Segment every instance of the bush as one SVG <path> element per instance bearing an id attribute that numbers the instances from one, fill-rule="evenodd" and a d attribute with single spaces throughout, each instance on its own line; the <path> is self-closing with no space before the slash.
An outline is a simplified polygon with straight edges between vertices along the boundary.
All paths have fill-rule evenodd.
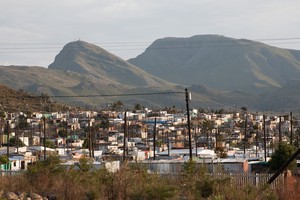
<path id="1" fill-rule="evenodd" d="M 273 171 L 275 171 L 279 169 L 294 153 L 296 150 L 296 148 L 292 145 L 282 142 L 281 141 L 278 146 L 273 154 L 272 153 L 271 159 L 269 162 L 270 169 Z M 289 170 L 291 170 L 295 168 L 296 166 L 296 160 L 293 160 L 288 167 Z"/>
<path id="2" fill-rule="evenodd" d="M 0 155 L 0 164 L 7 164 L 8 163 L 8 159 L 6 155 Z"/>

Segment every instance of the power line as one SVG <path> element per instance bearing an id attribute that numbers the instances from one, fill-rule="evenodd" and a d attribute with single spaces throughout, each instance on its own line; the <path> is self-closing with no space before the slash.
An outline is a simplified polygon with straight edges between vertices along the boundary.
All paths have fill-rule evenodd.
<path id="1" fill-rule="evenodd" d="M 211 48 L 218 47 L 229 47 L 249 45 L 251 44 L 246 42 L 254 41 L 258 42 L 265 41 L 290 41 L 288 42 L 280 42 L 268 43 L 269 45 L 276 44 L 296 44 L 300 43 L 296 41 L 290 42 L 292 40 L 300 40 L 300 38 L 294 37 L 296 38 L 277 38 L 261 39 L 251 40 L 241 39 L 226 41 L 210 41 L 206 42 L 200 41 L 190 41 L 184 40 L 187 38 L 177 38 L 180 40 L 172 41 L 154 41 L 158 43 L 156 43 L 155 47 L 151 47 L 150 49 L 163 49 L 174 48 L 175 45 L 178 48 L 198 48 L 207 47 Z M 60 49 L 66 44 L 64 43 L 0 43 L 0 50 L 7 50 L 0 52 L 1 53 L 39 53 L 54 52 L 58 52 L 46 49 Z M 106 48 L 111 51 L 113 50 L 117 51 L 122 50 L 143 50 L 145 46 L 151 44 L 151 42 L 125 42 L 105 43 L 101 43 L 97 42 L 91 44 L 100 45 Z M 64 48 L 75 48 L 69 46 L 67 47 L 65 46 Z M 27 50 L 25 51 L 18 51 L 20 50 Z M 239 42 L 234 44 L 233 42 Z M 17 47 L 13 47 L 15 44 Z M 44 49 L 46 51 L 40 51 Z M 19 48 L 18 46 L 23 46 Z M 49 46 L 54 45 L 56 46 Z M 191 45 L 193 46 L 186 46 Z"/>
<path id="2" fill-rule="evenodd" d="M 118 94 L 106 94 L 88 95 L 56 95 L 50 96 L 46 95 L 34 96 L 0 96 L 0 98 L 37 98 L 74 98 L 87 98 L 104 97 L 110 97 L 127 96 L 137 96 L 154 95 L 159 95 L 176 94 L 182 94 L 185 92 L 181 92 L 177 91 L 178 92 L 161 92 L 143 93 L 136 93 Z"/>
<path id="3" fill-rule="evenodd" d="M 139 45 L 152 43 L 153 42 L 145 41 L 129 41 L 127 42 L 90 42 L 94 44 L 109 45 L 130 46 L 134 44 Z M 0 42 L 0 45 L 64 45 L 67 43 L 59 42 L 45 43 L 39 42 L 35 42 L 31 43 L 27 42 Z M 239 39 L 235 39 L 238 40 L 259 41 L 269 41 L 288 40 L 300 40 L 300 37 L 290 37 L 288 38 L 272 38 L 254 39 L 245 39 L 243 38 Z M 177 37 L 179 38 L 173 37 L 169 37 L 172 39 L 183 39 L 181 40 L 190 39 L 188 38 L 183 38 Z M 167 41 L 169 42 L 164 41 L 164 43 L 171 43 L 174 41 Z M 184 41 L 186 42 L 190 42 L 195 43 L 195 41 Z M 231 39 L 230 37 L 229 39 Z M 160 38 L 159 40 L 161 40 Z"/>

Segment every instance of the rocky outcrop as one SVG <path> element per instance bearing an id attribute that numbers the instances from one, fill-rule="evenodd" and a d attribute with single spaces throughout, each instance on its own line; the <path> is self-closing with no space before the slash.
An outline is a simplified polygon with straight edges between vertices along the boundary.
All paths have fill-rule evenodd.
<path id="1" fill-rule="evenodd" d="M 1 197 L 1 199 L 8 200 L 56 200 L 56 199 L 55 195 L 51 194 L 52 195 L 42 196 L 40 195 L 35 193 L 31 193 L 21 192 L 22 193 L 16 192 L 18 193 L 10 192 L 4 192 Z"/>

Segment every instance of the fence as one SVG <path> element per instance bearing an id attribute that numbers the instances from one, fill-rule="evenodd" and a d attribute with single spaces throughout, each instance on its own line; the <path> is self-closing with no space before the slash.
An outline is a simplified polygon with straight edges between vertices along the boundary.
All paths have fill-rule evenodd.
<path id="1" fill-rule="evenodd" d="M 265 185 L 272 176 L 274 174 L 266 173 L 253 173 L 243 172 L 242 170 L 234 172 L 222 172 L 222 166 L 217 165 L 213 165 L 209 163 L 205 165 L 207 171 L 206 175 L 214 179 L 230 179 L 230 184 L 234 187 L 243 187 L 249 185 L 254 185 L 258 187 Z M 153 162 L 138 163 L 143 167 L 148 170 L 149 173 L 153 173 L 158 174 L 162 176 L 177 176 L 181 174 L 183 167 L 184 162 L 180 161 L 170 162 L 151 161 Z M 274 188 L 284 184 L 284 174 L 281 174 L 273 183 L 272 181 L 271 187 Z M 197 163 L 196 167 L 199 168 L 204 164 Z"/>
<path id="2" fill-rule="evenodd" d="M 23 170 L 16 171 L 10 170 L 0 170 L 0 176 L 4 176 L 17 175 L 23 174 L 25 171 Z"/>
<path id="3" fill-rule="evenodd" d="M 207 173 L 208 176 L 215 179 L 229 178 L 230 179 L 230 183 L 231 185 L 239 188 L 239 187 L 243 187 L 249 185 L 254 185 L 258 187 L 262 186 L 266 184 L 273 174 L 265 173 L 254 174 L 252 173 Z M 281 174 L 273 183 L 272 181 L 271 187 L 274 188 L 278 186 L 283 185 L 284 181 L 284 174 Z"/>

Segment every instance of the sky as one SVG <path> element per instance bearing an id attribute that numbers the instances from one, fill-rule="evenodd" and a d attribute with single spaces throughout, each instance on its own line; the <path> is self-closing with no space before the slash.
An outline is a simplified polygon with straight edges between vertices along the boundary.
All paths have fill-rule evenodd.
<path id="1" fill-rule="evenodd" d="M 188 37 L 205 34 L 216 34 L 238 39 L 242 38 L 259 41 L 274 46 L 285 48 L 300 50 L 300 0 L 171 0 L 20 0 L 0 0 L 0 65 L 23 65 L 48 67 L 53 61 L 65 44 L 73 41 L 80 40 L 95 44 L 126 60 L 135 57 L 144 51 L 153 42 L 157 39 L 167 37 Z"/>

